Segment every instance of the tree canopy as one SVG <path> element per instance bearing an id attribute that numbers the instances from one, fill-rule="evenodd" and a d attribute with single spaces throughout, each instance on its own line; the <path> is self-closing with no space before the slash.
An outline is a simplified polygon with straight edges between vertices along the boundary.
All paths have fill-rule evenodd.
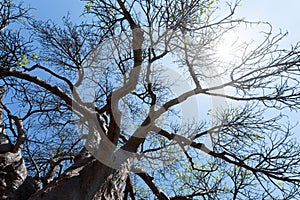
<path id="1" fill-rule="evenodd" d="M 289 117 L 289 113 L 297 111 L 300 106 L 300 61 L 299 44 L 293 44 L 290 49 L 281 48 L 279 44 L 286 34 L 274 31 L 268 22 L 254 22 L 234 16 L 241 1 L 189 0 L 172 1 L 168 0 L 87 0 L 82 13 L 82 21 L 73 21 L 69 15 L 62 17 L 62 23 L 58 24 L 50 20 L 43 21 L 31 16 L 32 9 L 16 0 L 3 0 L 0 4 L 0 105 L 0 199 L 195 199 L 300 199 L 300 147 L 293 132 L 295 125 Z M 254 26 L 262 27 L 261 37 L 254 41 L 233 41 L 225 56 L 219 51 L 225 35 Z"/>

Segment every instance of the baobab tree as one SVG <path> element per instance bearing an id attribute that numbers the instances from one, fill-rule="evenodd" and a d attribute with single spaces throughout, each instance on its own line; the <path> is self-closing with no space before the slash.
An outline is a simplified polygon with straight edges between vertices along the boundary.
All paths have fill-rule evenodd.
<path id="1" fill-rule="evenodd" d="M 226 60 L 218 54 L 217 47 L 227 33 L 245 25 L 258 24 L 234 17 L 239 2 L 223 3 L 207 0 L 171 1 L 167 0 L 143 1 L 113 1 L 87 0 L 83 13 L 85 21 L 73 23 L 69 16 L 63 17 L 62 26 L 50 21 L 41 21 L 30 16 L 30 10 L 10 0 L 5 0 L 1 3 L 0 62 L 1 111 L 0 175 L 1 179 L 0 192 L 2 199 L 197 199 L 298 199 L 300 152 L 299 145 L 293 135 L 293 125 L 281 111 L 297 110 L 300 104 L 299 71 L 299 44 L 294 45 L 289 49 L 281 49 L 278 44 L 286 35 L 280 33 L 273 35 L 271 24 L 263 23 L 262 40 L 254 43 L 234 43 L 236 53 Z M 202 99 L 210 99 L 212 103 L 199 104 Z M 208 114 L 202 115 L 199 110 L 205 108 Z"/>

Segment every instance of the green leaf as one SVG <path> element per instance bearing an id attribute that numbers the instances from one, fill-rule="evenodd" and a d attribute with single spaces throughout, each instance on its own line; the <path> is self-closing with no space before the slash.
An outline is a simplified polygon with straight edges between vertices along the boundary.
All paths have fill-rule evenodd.
<path id="1" fill-rule="evenodd" d="M 112 9 L 108 10 L 107 9 L 107 13 L 108 13 L 113 16 L 115 15 L 114 10 Z"/>
<path id="2" fill-rule="evenodd" d="M 27 59 L 27 56 L 25 55 L 21 55 L 20 58 L 22 60 Z"/>
<path id="3" fill-rule="evenodd" d="M 253 136 L 255 140 L 260 139 L 262 139 L 265 138 L 258 133 L 254 133 Z"/>
<path id="4" fill-rule="evenodd" d="M 18 61 L 17 64 L 17 66 L 22 67 L 23 63 L 22 65 L 22 62 Z"/>
<path id="5" fill-rule="evenodd" d="M 91 10 L 91 5 L 90 4 L 86 4 L 85 7 L 88 12 Z"/>
<path id="6" fill-rule="evenodd" d="M 225 116 L 228 117 L 232 117 L 234 115 L 230 113 L 226 113 Z"/>
<path id="7" fill-rule="evenodd" d="M 234 109 L 236 112 L 240 112 L 240 111 L 239 107 L 235 107 Z"/>
<path id="8" fill-rule="evenodd" d="M 30 62 L 29 61 L 26 55 L 22 55 L 21 54 L 20 59 L 19 62 L 18 61 L 17 65 L 20 66 L 20 62 L 19 64 L 20 61 L 21 63 L 21 67 L 22 65 L 26 65 Z"/>
<path id="9" fill-rule="evenodd" d="M 216 1 L 215 0 L 211 0 L 208 5 L 208 8 L 211 8 L 212 4 Z"/>
<path id="10" fill-rule="evenodd" d="M 188 41 L 185 37 L 183 42 L 185 43 L 183 44 L 188 44 Z"/>
<path id="11" fill-rule="evenodd" d="M 33 55 L 32 53 L 32 59 L 34 60 L 38 60 L 38 55 L 34 53 Z"/>
<path id="12" fill-rule="evenodd" d="M 276 185 L 279 187 L 283 187 L 284 186 L 284 182 L 280 181 L 281 182 L 277 182 Z"/>

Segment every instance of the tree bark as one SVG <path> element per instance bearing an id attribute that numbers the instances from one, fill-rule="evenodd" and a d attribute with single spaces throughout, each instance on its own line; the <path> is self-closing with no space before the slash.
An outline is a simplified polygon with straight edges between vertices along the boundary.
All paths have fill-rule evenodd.
<path id="1" fill-rule="evenodd" d="M 30 200 L 54 200 L 61 199 L 84 200 L 90 200 L 92 199 L 97 200 L 101 199 L 110 200 L 121 200 L 123 196 L 123 187 L 129 172 L 131 164 L 130 160 L 126 162 L 121 165 L 120 169 L 113 169 L 104 165 L 98 161 L 94 159 L 81 170 L 79 172 L 74 169 L 65 176 L 51 183 L 43 189 L 39 191 L 35 194 L 30 197 Z"/>
<path id="2" fill-rule="evenodd" d="M 76 162 L 65 172 L 63 176 L 53 181 L 40 190 L 36 184 L 36 181 L 31 177 L 27 176 L 27 170 L 20 149 L 16 152 L 14 152 L 14 146 L 5 132 L 5 128 L 3 124 L 2 115 L 2 107 L 0 103 L 0 184 L 0 199 L 14 199 L 18 200 L 22 199 L 39 200 L 54 200 L 61 199 L 84 200 L 98 199 L 117 200 L 122 200 L 124 185 L 130 170 L 131 164 L 131 159 L 126 160 L 121 164 L 119 169 L 114 169 L 107 166 L 98 161 L 84 151 L 83 154 L 88 154 L 81 158 Z M 0 88 L 0 102 L 4 92 L 4 88 Z"/>
<path id="3" fill-rule="evenodd" d="M 3 116 L 2 97 L 5 91 L 6 90 L 0 86 L 0 189 L 1 199 L 27 199 L 34 191 L 35 193 L 35 188 L 31 185 L 29 181 L 25 181 L 27 177 L 27 170 L 20 150 L 14 152 L 14 146 L 7 135 L 5 131 L 5 127 L 3 121 Z"/>

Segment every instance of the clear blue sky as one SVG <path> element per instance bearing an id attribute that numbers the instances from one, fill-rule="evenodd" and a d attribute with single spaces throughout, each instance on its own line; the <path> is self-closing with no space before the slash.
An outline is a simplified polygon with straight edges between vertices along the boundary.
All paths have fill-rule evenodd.
<path id="1" fill-rule="evenodd" d="M 242 5 L 237 12 L 240 16 L 244 16 L 248 19 L 255 20 L 269 21 L 276 29 L 282 28 L 283 31 L 289 30 L 289 40 L 295 42 L 300 34 L 300 14 L 299 10 L 300 6 L 300 0 L 284 0 L 286 1 L 278 0 L 243 0 Z M 73 17 L 78 17 L 81 13 L 84 8 L 84 2 L 79 0 L 29 0 L 24 2 L 29 4 L 33 7 L 38 9 L 34 11 L 36 18 L 48 19 L 52 19 L 55 21 L 60 20 L 61 16 L 65 14 L 69 11 Z"/>
<path id="2" fill-rule="evenodd" d="M 286 43 L 293 43 L 300 40 L 300 14 L 299 10 L 300 6 L 300 0 L 284 0 L 286 1 L 278 0 L 242 0 L 242 6 L 238 9 L 237 14 L 251 20 L 259 20 L 266 21 L 270 22 L 273 26 L 275 31 L 280 29 L 281 27 L 283 31 L 289 31 L 289 34 Z M 78 0 L 29 0 L 24 2 L 29 4 L 33 7 L 38 9 L 34 11 L 35 16 L 39 19 L 51 19 L 55 21 L 59 21 L 63 15 L 65 15 L 69 10 L 71 16 L 75 18 L 79 16 L 84 8 L 85 2 Z"/>
<path id="3" fill-rule="evenodd" d="M 273 26 L 275 32 L 281 28 L 283 32 L 288 31 L 289 33 L 286 39 L 286 44 L 294 43 L 300 40 L 300 14 L 299 10 L 300 6 L 300 0 L 284 0 L 286 1 L 278 0 L 242 0 L 242 7 L 238 11 L 238 15 L 244 16 L 248 19 L 254 20 L 269 21 Z"/>
<path id="4" fill-rule="evenodd" d="M 50 19 L 57 22 L 61 20 L 62 16 L 66 15 L 69 11 L 72 18 L 75 19 L 80 16 L 80 15 L 84 9 L 85 2 L 78 0 L 28 0 L 23 2 L 25 2 L 25 4 L 29 4 L 31 7 L 37 9 L 32 11 L 37 19 L 47 20 Z"/>

